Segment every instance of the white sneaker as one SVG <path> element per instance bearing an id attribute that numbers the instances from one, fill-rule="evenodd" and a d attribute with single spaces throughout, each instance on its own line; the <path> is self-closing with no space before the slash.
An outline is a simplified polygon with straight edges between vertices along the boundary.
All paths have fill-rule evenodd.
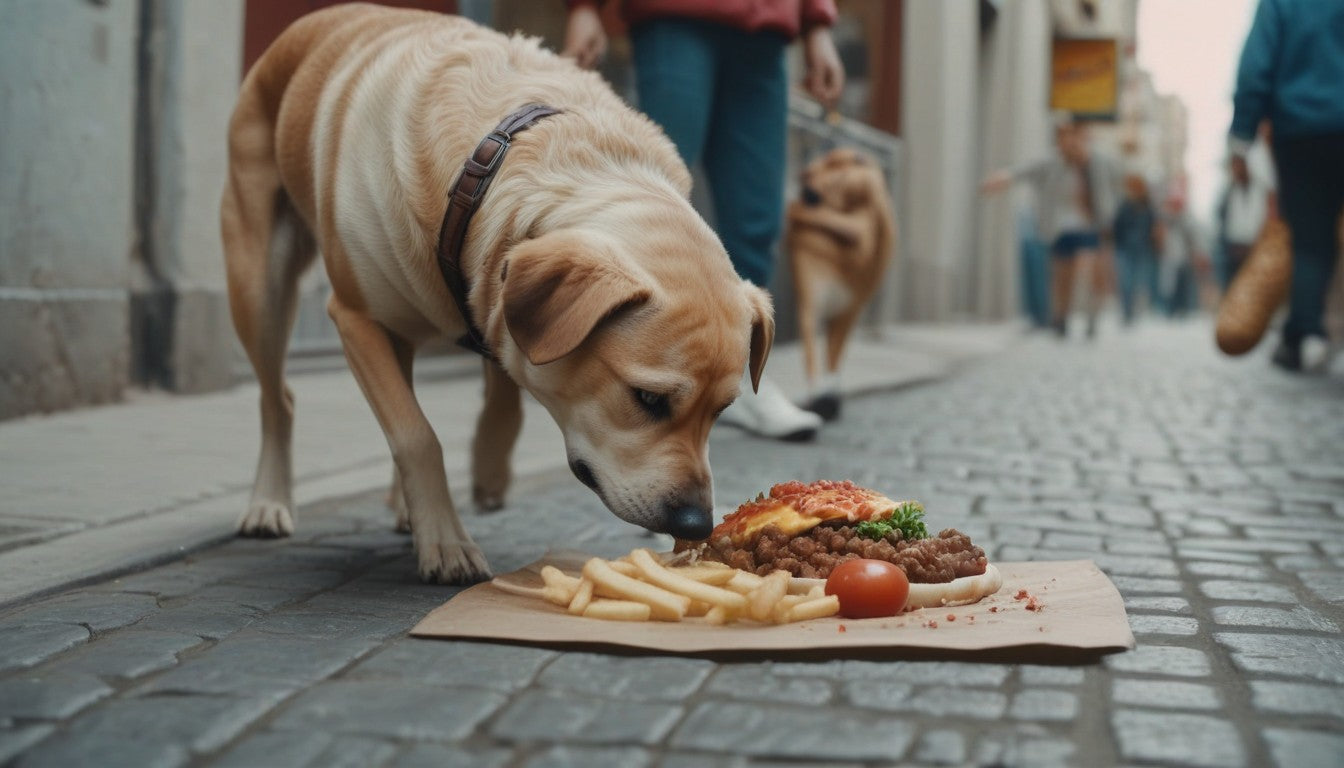
<path id="1" fill-rule="evenodd" d="M 822 420 L 818 415 L 801 409 L 794 405 L 771 380 L 762 378 L 758 392 L 752 392 L 749 378 L 744 380 L 740 396 L 720 415 L 720 422 L 732 425 L 759 436 L 790 441 L 807 441 L 813 439 L 822 424 Z"/>
<path id="2" fill-rule="evenodd" d="M 1325 371 L 1329 366 L 1333 354 L 1333 350 L 1328 340 L 1320 336 L 1312 335 L 1304 338 L 1301 344 L 1301 362 L 1303 371 L 1317 373 Z"/>

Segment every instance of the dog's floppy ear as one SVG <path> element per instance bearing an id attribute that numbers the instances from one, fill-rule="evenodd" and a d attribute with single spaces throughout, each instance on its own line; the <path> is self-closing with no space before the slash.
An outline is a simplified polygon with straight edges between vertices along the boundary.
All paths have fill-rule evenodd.
<path id="1" fill-rule="evenodd" d="M 504 317 L 509 333 L 533 365 L 542 365 L 564 357 L 580 345 L 601 321 L 621 307 L 649 300 L 651 289 L 619 262 L 616 254 L 600 240 L 570 231 L 553 233 L 519 244 L 508 255 L 503 288 Z"/>
<path id="2" fill-rule="evenodd" d="M 749 359 L 749 367 L 753 391 L 758 391 L 766 360 L 773 343 L 775 328 L 771 298 L 767 292 L 744 279 L 743 286 L 752 314 L 752 324 Z"/>

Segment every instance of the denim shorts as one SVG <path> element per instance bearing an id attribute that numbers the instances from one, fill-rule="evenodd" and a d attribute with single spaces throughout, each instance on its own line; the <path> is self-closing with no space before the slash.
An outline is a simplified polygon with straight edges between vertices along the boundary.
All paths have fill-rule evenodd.
<path id="1" fill-rule="evenodd" d="M 1058 259 L 1071 259 L 1077 256 L 1078 252 L 1082 250 L 1097 250 L 1101 244 L 1097 231 L 1087 230 L 1069 230 L 1060 233 L 1053 242 L 1051 249 L 1052 256 Z"/>

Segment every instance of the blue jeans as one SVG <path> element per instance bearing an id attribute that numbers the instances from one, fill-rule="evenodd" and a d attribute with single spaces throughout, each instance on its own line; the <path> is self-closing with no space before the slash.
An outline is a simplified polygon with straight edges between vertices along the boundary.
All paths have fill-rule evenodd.
<path id="1" fill-rule="evenodd" d="M 787 116 L 787 79 L 784 54 L 787 39 L 774 32 L 749 33 L 718 24 L 678 19 L 658 19 L 638 25 L 630 31 L 640 108 L 665 131 L 688 166 L 703 162 L 720 237 L 738 274 L 760 286 L 768 285 L 774 266 L 774 249 L 782 224 Z"/>
<path id="2" fill-rule="evenodd" d="M 1035 327 L 1047 327 L 1051 322 L 1049 262 L 1046 243 L 1036 236 L 1023 236 L 1020 241 L 1022 262 L 1021 282 L 1023 306 Z"/>
<path id="3" fill-rule="evenodd" d="M 1159 278 L 1155 256 L 1150 252 L 1116 249 L 1116 264 L 1122 314 L 1126 322 L 1131 321 L 1135 315 L 1135 300 L 1140 290 L 1146 291 L 1150 308 L 1159 309 L 1161 304 L 1160 299 Z"/>

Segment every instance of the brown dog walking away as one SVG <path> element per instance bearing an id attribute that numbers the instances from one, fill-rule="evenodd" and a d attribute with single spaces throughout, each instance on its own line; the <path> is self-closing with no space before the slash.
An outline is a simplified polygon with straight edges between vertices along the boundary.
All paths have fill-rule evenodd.
<path id="1" fill-rule="evenodd" d="M 474 499 L 485 509 L 501 506 L 510 478 L 510 455 L 521 425 L 520 386 L 550 412 L 563 432 L 569 466 L 618 518 L 684 538 L 704 538 L 712 524 L 713 492 L 705 444 L 716 414 L 735 398 L 745 367 L 758 382 L 775 329 L 768 295 L 737 277 L 718 239 L 688 203 L 690 174 L 661 130 L 622 103 L 599 78 L 541 49 L 535 40 L 509 38 L 454 17 L 350 3 L 311 14 L 290 26 L 245 77 L 229 131 L 229 175 L 222 202 L 222 227 L 233 321 L 261 384 L 262 445 L 252 499 L 239 524 L 241 535 L 283 536 L 294 530 L 290 437 L 295 403 L 282 375 L 300 275 L 320 250 L 333 288 L 329 306 L 349 363 L 387 438 L 396 466 L 392 497 L 402 499 L 424 579 L 460 583 L 489 577 L 487 562 L 460 521 L 447 486 L 441 446 L 411 389 L 414 351 L 430 338 L 459 338 L 474 323 L 494 359 L 485 361 L 485 404 L 476 425 L 472 469 Z M 458 258 L 471 318 L 459 314 L 435 259 L 449 191 L 470 152 L 507 116 L 527 104 L 546 104 L 560 111 L 518 134 L 471 223 Z"/>
<path id="2" fill-rule="evenodd" d="M 811 400 L 805 407 L 828 420 L 838 417 L 840 405 L 838 385 L 839 364 L 846 342 L 862 310 L 874 294 L 892 257 L 896 231 L 889 197 L 881 171 L 872 159 L 852 149 L 836 148 L 814 161 L 804 170 L 802 200 L 792 201 L 787 210 L 786 246 L 790 255 L 804 359 Z M 819 376 L 817 354 L 819 328 L 824 326 L 826 335 L 825 373 Z"/>

